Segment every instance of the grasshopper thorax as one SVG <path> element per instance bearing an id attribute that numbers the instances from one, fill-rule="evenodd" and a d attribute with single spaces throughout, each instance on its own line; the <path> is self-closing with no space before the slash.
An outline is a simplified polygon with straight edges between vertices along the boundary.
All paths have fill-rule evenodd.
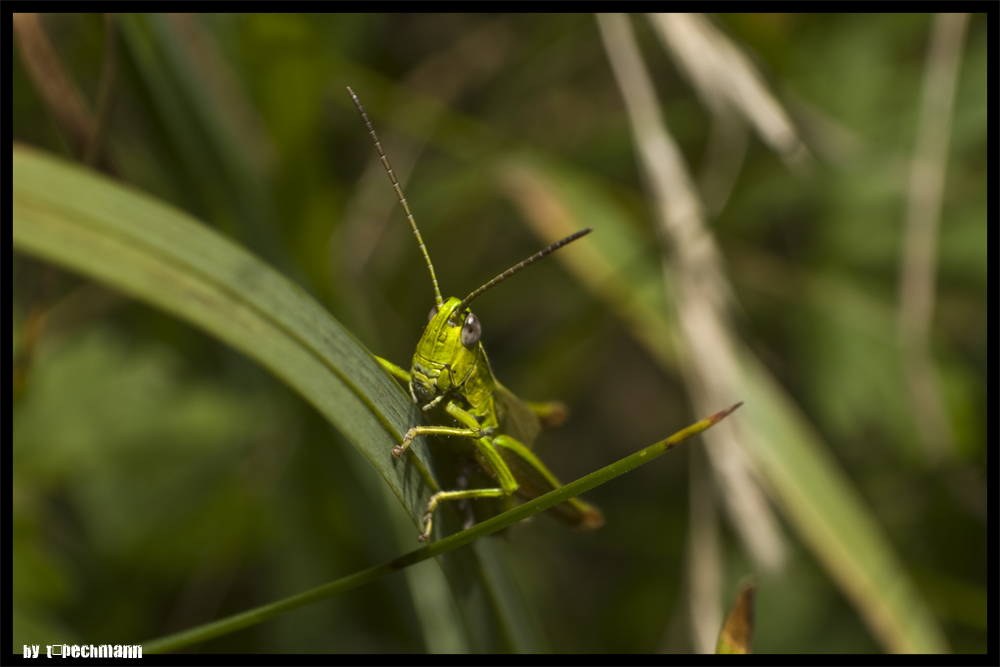
<path id="1" fill-rule="evenodd" d="M 425 405 L 439 401 L 450 391 L 460 393 L 462 388 L 478 370 L 488 370 L 480 342 L 481 326 L 475 315 L 457 298 L 451 297 L 431 310 L 428 324 L 415 350 L 411 370 L 411 393 L 418 404 Z"/>

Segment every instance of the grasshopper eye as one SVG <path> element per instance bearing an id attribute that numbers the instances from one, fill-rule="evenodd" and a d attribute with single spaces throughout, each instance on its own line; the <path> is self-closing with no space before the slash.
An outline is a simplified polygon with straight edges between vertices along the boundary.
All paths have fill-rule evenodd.
<path id="1" fill-rule="evenodd" d="M 481 335 L 481 325 L 478 319 L 474 314 L 470 313 L 467 317 L 464 323 L 461 334 L 461 341 L 464 347 L 471 349 L 475 344 L 479 342 Z"/>
<path id="2" fill-rule="evenodd" d="M 430 311 L 428 318 L 428 322 L 432 321 L 434 318 L 438 313 L 439 309 L 437 305 L 435 305 Z"/>

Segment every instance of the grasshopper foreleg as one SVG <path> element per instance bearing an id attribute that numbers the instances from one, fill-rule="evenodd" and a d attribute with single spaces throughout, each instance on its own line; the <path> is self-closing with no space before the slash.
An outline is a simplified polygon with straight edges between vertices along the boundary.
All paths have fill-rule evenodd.
<path id="1" fill-rule="evenodd" d="M 412 377 L 409 372 L 387 360 L 377 356 L 375 356 L 376 361 L 393 377 L 407 385 L 410 384 Z"/>
<path id="2" fill-rule="evenodd" d="M 453 401 L 449 401 L 446 407 L 447 412 L 466 428 L 441 427 L 433 426 L 420 426 L 411 428 L 404 436 L 402 443 L 398 446 L 393 448 L 392 455 L 398 458 L 408 449 L 414 438 L 420 435 L 435 435 L 456 436 L 477 439 L 485 438 L 488 434 L 481 428 L 479 423 L 474 416 L 457 406 Z"/>
<path id="3" fill-rule="evenodd" d="M 414 439 L 421 435 L 434 435 L 457 436 L 469 438 L 480 438 L 486 436 L 485 432 L 478 428 L 474 430 L 470 429 L 430 426 L 418 426 L 410 429 L 404 436 L 402 443 L 392 449 L 392 455 L 399 459 L 408 448 Z"/>

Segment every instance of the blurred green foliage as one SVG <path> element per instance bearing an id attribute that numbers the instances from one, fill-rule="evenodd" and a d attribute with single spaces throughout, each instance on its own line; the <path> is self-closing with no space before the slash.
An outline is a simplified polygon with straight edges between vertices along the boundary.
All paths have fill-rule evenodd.
<path id="1" fill-rule="evenodd" d="M 433 300 L 426 270 L 345 86 L 352 85 L 372 117 L 430 249 L 445 295 L 463 295 L 540 247 L 496 182 L 496 165 L 525 150 L 596 184 L 628 212 L 655 255 L 655 238 L 625 114 L 592 15 L 238 15 L 119 17 L 120 64 L 107 140 L 109 153 L 123 180 L 221 229 L 314 294 L 371 351 L 406 366 Z M 415 547 L 392 528 L 401 511 L 367 463 L 309 407 L 269 375 L 210 337 L 142 304 L 121 300 L 65 272 L 46 289 L 49 267 L 14 255 L 14 353 L 23 348 L 28 314 L 38 306 L 53 314 L 31 360 L 23 395 L 13 408 L 14 643 L 141 641 L 273 600 L 368 566 Z M 819 159 L 818 174 L 796 179 L 756 138 L 715 228 L 741 307 L 737 326 L 829 444 L 925 594 L 956 652 L 986 651 L 986 19 L 971 17 L 958 85 L 941 224 L 932 350 L 956 444 L 955 456 L 931 464 L 921 449 L 895 338 L 902 225 L 930 15 L 718 15 L 714 21 L 752 53 Z M 684 450 L 587 495 L 609 519 L 601 532 L 577 536 L 544 515 L 500 538 L 540 632 L 555 651 L 687 651 L 684 596 L 688 453 Z M 540 454 L 562 479 L 573 479 L 667 435 L 692 420 L 681 378 L 664 373 L 624 329 L 555 262 L 544 262 L 476 302 L 486 347 L 500 381 L 528 400 L 563 399 L 573 411 L 571 421 L 539 442 Z M 459 647 L 447 629 L 428 625 L 401 574 L 384 581 L 202 646 L 201 651 L 399 652 Z M 789 529 L 792 555 L 782 574 L 760 577 L 754 652 L 854 652 L 880 649 L 844 596 Z M 710 126 L 706 113 L 640 17 L 636 26 L 672 132 L 697 170 Z M 100 15 L 51 15 L 43 22 L 66 67 L 93 105 L 105 39 Z M 69 154 L 14 50 L 13 139 Z M 725 532 L 724 590 L 731 591 L 752 565 L 733 533 Z"/>

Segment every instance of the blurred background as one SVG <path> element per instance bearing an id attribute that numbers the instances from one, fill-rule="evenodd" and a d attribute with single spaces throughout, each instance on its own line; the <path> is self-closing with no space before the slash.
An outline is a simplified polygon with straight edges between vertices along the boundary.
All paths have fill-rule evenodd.
<path id="1" fill-rule="evenodd" d="M 555 239 L 587 225 L 595 228 L 577 255 L 563 250 L 476 301 L 485 346 L 497 378 L 525 400 L 561 399 L 572 411 L 568 424 L 542 436 L 535 449 L 561 480 L 575 480 L 740 399 L 747 403 L 708 447 L 695 441 L 585 496 L 605 512 L 606 527 L 580 536 L 544 514 L 497 537 L 543 648 L 563 652 L 686 652 L 707 650 L 741 579 L 756 575 L 756 652 L 869 652 L 903 650 L 986 651 L 987 49 L 986 16 L 734 14 L 705 16 L 481 15 L 68 15 L 19 16 L 14 22 L 13 139 L 95 167 L 214 226 L 310 292 L 370 351 L 406 367 L 434 299 L 425 266 L 346 86 L 358 93 L 406 192 L 446 295 L 462 296 Z M 397 531 L 401 510 L 367 462 L 309 406 L 261 368 L 188 324 L 73 274 L 14 253 L 13 590 L 15 643 L 135 643 L 263 604 L 392 558 L 417 546 L 413 527 Z M 439 577 L 432 563 L 195 648 L 205 652 L 396 652 L 469 649 L 455 624 L 429 614 L 423 583 Z"/>

